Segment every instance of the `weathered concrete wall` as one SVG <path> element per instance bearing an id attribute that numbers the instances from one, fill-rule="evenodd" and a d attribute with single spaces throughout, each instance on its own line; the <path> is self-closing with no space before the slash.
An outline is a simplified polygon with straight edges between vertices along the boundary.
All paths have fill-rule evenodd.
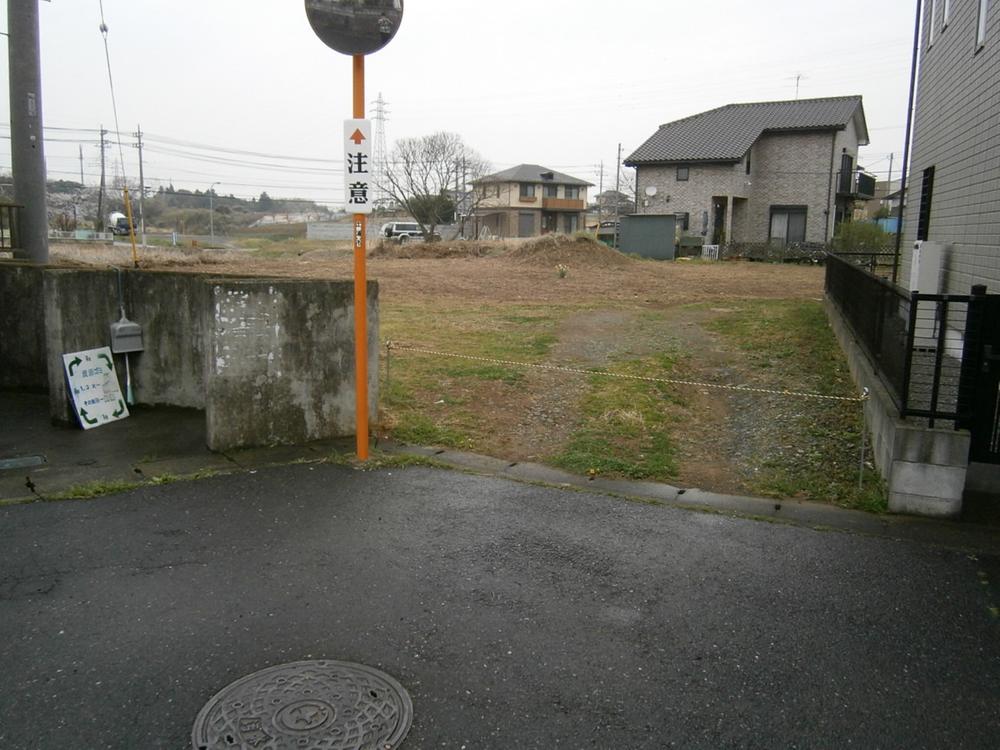
<path id="1" fill-rule="evenodd" d="M 142 325 L 144 352 L 130 356 L 136 399 L 143 404 L 165 404 L 205 409 L 204 364 L 205 314 L 209 307 L 209 287 L 204 278 L 189 274 L 125 271 L 124 275 L 127 318 Z"/>
<path id="2" fill-rule="evenodd" d="M 888 486 L 890 511 L 940 517 L 955 517 L 961 512 L 970 448 L 970 434 L 964 430 L 933 429 L 913 424 L 899 418 L 892 400 L 834 304 L 827 300 L 826 309 L 834 331 L 846 355 L 855 383 L 870 390 L 870 397 L 865 406 L 865 416 L 872 435 L 875 464 Z"/>
<path id="3" fill-rule="evenodd" d="M 45 363 L 45 344 L 43 294 L 43 268 L 35 265 L 12 263 L 5 263 L 0 266 L 0 388 L 44 391 L 48 385 L 48 375 Z"/>
<path id="4" fill-rule="evenodd" d="M 134 393 L 137 403 L 152 405 L 163 404 L 199 408 L 205 407 L 202 346 L 203 340 L 204 312 L 208 304 L 208 288 L 203 277 L 186 274 L 122 270 L 122 286 L 127 318 L 142 325 L 144 352 L 130 354 Z M 110 345 L 110 325 L 120 318 L 117 271 L 113 270 L 54 269 L 45 273 L 45 326 L 48 343 L 47 364 L 51 415 L 56 421 L 74 421 L 68 406 L 61 354 Z M 115 355 L 120 384 L 124 392 L 124 355 Z"/>
<path id="5" fill-rule="evenodd" d="M 118 319 L 118 306 L 117 277 L 113 271 L 85 271 L 78 269 L 55 269 L 44 272 L 44 318 L 46 342 L 45 361 L 48 375 L 50 414 L 55 422 L 76 422 L 70 406 L 62 354 L 101 347 L 109 345 L 110 323 Z M 119 378 L 124 394 L 123 361 L 116 356 L 116 368 L 119 372 Z"/>
<path id="6" fill-rule="evenodd" d="M 209 445 L 214 449 L 309 441 L 355 434 L 353 282 L 275 279 L 211 278 L 189 274 L 127 270 L 121 276 L 127 318 L 142 325 L 144 352 L 130 354 L 135 400 L 141 404 L 167 404 L 206 409 Z M 11 291 L 18 303 L 5 306 L 5 314 L 15 317 L 7 327 L 18 334 L 3 337 L 3 352 L 24 345 L 14 378 L 48 385 L 51 417 L 56 421 L 73 422 L 62 361 L 64 353 L 110 345 L 110 325 L 120 317 L 117 271 L 112 270 L 18 268 L 0 274 L 0 289 Z M 378 285 L 369 282 L 369 395 L 370 419 L 377 414 L 378 347 Z M 22 318 L 21 306 L 42 308 L 18 330 L 12 323 Z M 124 393 L 124 358 L 118 354 L 115 364 Z"/>
<path id="7" fill-rule="evenodd" d="M 210 325 L 206 325 L 207 430 L 209 447 L 220 451 L 235 446 L 299 443 L 355 434 L 355 405 L 353 284 L 341 282 L 246 279 L 216 281 L 211 284 Z M 377 283 L 368 285 L 369 417 L 374 420 L 377 405 L 378 341 Z"/>

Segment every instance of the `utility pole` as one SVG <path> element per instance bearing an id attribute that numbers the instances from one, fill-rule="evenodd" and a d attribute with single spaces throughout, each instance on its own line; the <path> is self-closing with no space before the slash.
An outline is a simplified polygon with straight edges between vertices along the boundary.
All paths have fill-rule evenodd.
<path id="1" fill-rule="evenodd" d="M 21 205 L 18 248 L 13 249 L 15 257 L 42 264 L 49 260 L 45 157 L 44 152 L 40 62 L 39 12 L 38 0 L 8 0 L 9 95 L 10 99 L 11 147 L 14 201 Z"/>
<path id="2" fill-rule="evenodd" d="M 144 248 L 146 244 L 144 217 L 144 197 L 145 193 L 144 182 L 143 159 L 143 147 L 141 126 L 137 126 L 137 131 L 135 135 L 137 142 L 136 146 L 138 150 L 139 164 L 140 191 L 139 202 L 139 214 L 141 244 Z"/>
<path id="3" fill-rule="evenodd" d="M 600 163 L 599 182 L 599 191 L 597 196 L 598 212 L 598 227 L 600 230 L 600 225 L 602 221 L 603 213 L 603 189 L 604 167 L 603 159 Z"/>
<path id="4" fill-rule="evenodd" d="M 617 250 L 619 246 L 620 222 L 620 202 L 619 198 L 620 194 L 621 164 L 622 143 L 618 143 L 618 149 L 616 167 L 615 221 L 614 242 L 614 246 Z"/>
<path id="5" fill-rule="evenodd" d="M 887 194 L 892 192 L 891 188 L 893 167 L 894 159 L 894 153 L 890 153 L 890 158 L 888 174 L 887 189 Z"/>
<path id="6" fill-rule="evenodd" d="M 79 147 L 80 174 L 80 183 L 82 187 L 84 184 L 84 162 L 82 144 Z"/>
<path id="7" fill-rule="evenodd" d="M 471 206 L 472 200 L 466 190 L 467 170 L 467 159 L 463 154 L 462 165 L 462 196 L 460 213 L 461 219 L 461 228 L 460 230 L 462 239 L 465 239 L 465 226 L 467 214 Z"/>
<path id="8" fill-rule="evenodd" d="M 97 225 L 96 229 L 100 232 L 104 229 L 105 221 L 103 214 L 106 175 L 105 168 L 105 151 L 107 147 L 105 137 L 108 132 L 101 124 L 99 131 L 100 135 L 100 180 L 98 200 L 97 221 Z"/>

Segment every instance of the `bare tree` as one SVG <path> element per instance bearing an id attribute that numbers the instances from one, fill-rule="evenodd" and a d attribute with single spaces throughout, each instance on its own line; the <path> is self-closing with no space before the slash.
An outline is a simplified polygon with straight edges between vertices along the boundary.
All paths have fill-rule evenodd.
<path id="1" fill-rule="evenodd" d="M 469 183 L 489 173 L 490 165 L 476 151 L 465 144 L 458 134 L 446 132 L 439 132 L 422 137 L 403 139 L 396 142 L 385 172 L 386 185 L 382 186 L 391 199 L 406 210 L 417 222 L 428 239 L 434 238 L 437 227 L 454 219 L 456 212 L 470 213 L 478 199 L 475 192 L 468 189 Z"/>

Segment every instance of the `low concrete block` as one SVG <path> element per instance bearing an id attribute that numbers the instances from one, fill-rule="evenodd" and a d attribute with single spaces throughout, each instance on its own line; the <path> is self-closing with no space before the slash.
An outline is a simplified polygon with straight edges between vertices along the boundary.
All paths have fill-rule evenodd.
<path id="1" fill-rule="evenodd" d="M 355 395 L 353 283 L 295 280 L 228 279 L 212 282 L 205 343 L 206 411 L 208 444 L 213 450 L 295 443 L 355 435 Z M 375 416 L 377 400 L 378 344 L 377 285 L 369 284 L 369 420 Z"/>
<path id="2" fill-rule="evenodd" d="M 944 518 L 952 518 L 960 515 L 962 507 L 962 498 L 952 499 L 947 499 L 935 496 L 890 492 L 888 503 L 890 512 Z"/>
<path id="3" fill-rule="evenodd" d="M 965 484 L 966 468 L 896 460 L 893 464 L 892 474 L 889 481 L 889 492 L 938 497 L 945 501 L 955 498 L 961 499 Z"/>
<path id="4" fill-rule="evenodd" d="M 901 422 L 895 428 L 893 454 L 896 459 L 909 462 L 948 466 L 967 466 L 970 448 L 971 436 L 967 430 L 954 430 L 934 429 L 911 425 Z"/>

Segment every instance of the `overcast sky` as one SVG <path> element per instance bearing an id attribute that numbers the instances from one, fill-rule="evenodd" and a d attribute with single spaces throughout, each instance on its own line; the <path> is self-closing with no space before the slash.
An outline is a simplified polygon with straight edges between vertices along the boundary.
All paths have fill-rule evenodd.
<path id="1" fill-rule="evenodd" d="M 602 159 L 605 166 L 605 187 L 612 187 L 618 142 L 626 156 L 663 123 L 732 102 L 794 99 L 797 74 L 800 98 L 862 94 L 871 138 L 859 162 L 885 179 L 894 152 L 893 174 L 898 177 L 903 145 L 915 3 L 911 0 L 801 0 L 668 2 L 664 0 L 407 0 L 401 30 L 386 48 L 366 59 L 369 102 L 382 93 L 390 108 L 387 141 L 445 130 L 456 132 L 497 169 L 533 162 L 597 183 Z M 342 203 L 340 156 L 341 121 L 351 115 L 351 60 L 326 48 L 309 28 L 302 0 L 103 0 L 127 177 L 138 180 L 138 162 L 131 135 L 140 124 L 146 136 L 145 171 L 147 185 L 205 190 L 216 180 L 220 194 L 310 197 L 329 204 Z M 49 179 L 80 179 L 79 146 L 83 147 L 85 181 L 96 185 L 99 173 L 97 128 L 115 129 L 97 0 L 55 0 L 40 3 L 43 95 Z M 9 173 L 9 107 L 4 103 L 0 168 Z M 117 145 L 108 152 L 110 174 L 121 171 Z"/>

